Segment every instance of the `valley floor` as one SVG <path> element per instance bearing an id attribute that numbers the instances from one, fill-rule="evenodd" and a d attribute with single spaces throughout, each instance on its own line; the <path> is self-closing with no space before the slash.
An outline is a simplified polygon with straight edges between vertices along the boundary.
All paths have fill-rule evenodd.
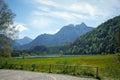
<path id="1" fill-rule="evenodd" d="M 30 68 L 33 63 L 34 65 L 35 63 L 36 67 L 40 65 L 44 65 L 44 64 L 47 65 L 51 64 L 53 65 L 60 64 L 69 65 L 73 65 L 86 66 L 84 65 L 91 66 L 97 66 L 98 68 L 98 75 L 101 79 L 102 80 L 120 80 L 120 61 L 119 63 L 120 57 L 118 60 L 118 56 L 114 54 L 110 55 L 98 55 L 90 56 L 92 55 L 84 56 L 67 57 L 55 58 L 33 58 L 27 59 L 29 58 L 23 59 L 17 59 L 13 58 L 9 59 L 3 59 L 3 61 L 0 57 L 0 61 L 3 63 L 11 64 L 24 65 L 30 65 L 30 67 L 28 66 L 24 66 L 26 67 L 22 70 L 29 70 L 29 71 L 32 69 Z M 82 72 L 81 72 L 78 70 L 76 71 L 78 71 L 83 74 L 83 75 L 85 74 L 86 75 L 96 77 L 90 73 L 92 72 L 88 72 L 83 68 Z M 42 72 L 48 72 L 48 68 L 49 66 L 43 71 Z M 55 70 L 55 74 L 56 73 L 60 71 L 57 71 L 57 68 L 53 68 L 55 67 L 52 68 Z M 39 68 L 34 71 L 41 72 L 40 70 L 42 68 Z M 70 70 L 71 68 L 69 67 L 68 69 Z M 80 74 L 76 75 L 80 77 L 82 77 L 78 75 Z M 40 67 L 44 68 L 42 66 Z M 86 76 L 81 76 L 84 77 Z M 4 67 L 3 69 L 5 69 Z M 67 72 L 66 74 L 68 74 Z M 6 62 L 3 62 L 4 61 Z"/>

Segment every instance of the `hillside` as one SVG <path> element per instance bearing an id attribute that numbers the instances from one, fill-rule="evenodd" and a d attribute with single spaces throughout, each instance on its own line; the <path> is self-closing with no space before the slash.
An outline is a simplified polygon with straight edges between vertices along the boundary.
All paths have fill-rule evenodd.
<path id="1" fill-rule="evenodd" d="M 70 43 L 74 41 L 80 36 L 94 29 L 95 28 L 89 27 L 84 23 L 82 23 L 78 25 L 73 26 L 75 25 L 71 24 L 63 27 L 62 29 L 61 27 L 61 30 L 57 32 L 57 33 L 53 35 L 49 34 L 44 34 L 40 35 L 31 42 L 28 44 L 22 46 L 22 48 L 26 49 L 31 47 L 34 46 L 40 45 L 51 46 L 56 46 L 63 45 L 67 43 Z"/>
<path id="2" fill-rule="evenodd" d="M 120 49 L 120 16 L 116 16 L 118 17 L 114 17 L 114 18 L 107 21 L 98 26 L 97 28 L 90 32 L 89 32 L 86 34 L 82 36 L 78 39 L 70 46 L 71 48 L 64 53 L 69 54 L 85 54 L 83 55 L 88 54 L 104 54 L 118 52 Z"/>
<path id="3" fill-rule="evenodd" d="M 24 38 L 16 40 L 16 42 L 20 44 L 21 45 L 27 44 L 31 42 L 33 40 L 28 37 L 24 37 Z"/>

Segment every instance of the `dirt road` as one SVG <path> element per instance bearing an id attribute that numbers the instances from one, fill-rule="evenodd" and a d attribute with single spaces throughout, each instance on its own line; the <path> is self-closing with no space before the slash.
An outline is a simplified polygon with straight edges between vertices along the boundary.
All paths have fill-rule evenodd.
<path id="1" fill-rule="evenodd" d="M 44 73 L 34 72 L 26 71 L 12 70 L 0 70 L 0 80 L 96 80 L 94 79 L 82 78 L 65 75 L 53 74 Z"/>

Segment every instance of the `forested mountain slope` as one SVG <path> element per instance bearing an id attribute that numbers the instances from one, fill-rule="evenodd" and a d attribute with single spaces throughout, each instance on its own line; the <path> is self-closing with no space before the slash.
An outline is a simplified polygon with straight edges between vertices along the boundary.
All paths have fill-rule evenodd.
<path id="1" fill-rule="evenodd" d="M 89 32 L 86 34 L 82 36 L 73 43 L 70 47 L 71 48 L 64 53 L 69 54 L 99 54 L 114 53 L 119 51 L 120 49 L 120 16 L 116 16 L 118 17 L 114 17 L 114 18 L 107 21 L 98 26 L 97 28 L 90 32 Z"/>

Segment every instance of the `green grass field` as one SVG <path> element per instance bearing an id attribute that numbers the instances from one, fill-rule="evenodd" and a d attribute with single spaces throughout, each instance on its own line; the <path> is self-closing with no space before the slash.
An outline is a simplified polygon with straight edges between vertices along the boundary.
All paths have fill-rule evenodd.
<path id="1" fill-rule="evenodd" d="M 7 65 L 8 63 L 11 64 L 16 64 L 21 65 L 19 64 L 30 65 L 34 64 L 36 65 L 46 64 L 45 65 L 49 64 L 47 65 L 52 64 L 61 64 L 68 65 L 72 65 L 87 66 L 85 65 L 90 66 L 97 66 L 99 70 L 99 77 L 103 80 L 120 80 L 120 63 L 117 58 L 118 58 L 117 55 L 97 55 L 93 56 L 85 56 L 71 57 L 51 58 L 41 58 L 25 59 L 14 59 L 16 58 L 12 59 L 14 58 L 8 59 L 4 59 L 4 61 L 7 61 Z M 1 64 L 3 60 L 3 59 L 1 59 Z M 27 66 L 26 68 L 28 68 Z M 56 69 L 55 67 L 54 69 Z"/>

